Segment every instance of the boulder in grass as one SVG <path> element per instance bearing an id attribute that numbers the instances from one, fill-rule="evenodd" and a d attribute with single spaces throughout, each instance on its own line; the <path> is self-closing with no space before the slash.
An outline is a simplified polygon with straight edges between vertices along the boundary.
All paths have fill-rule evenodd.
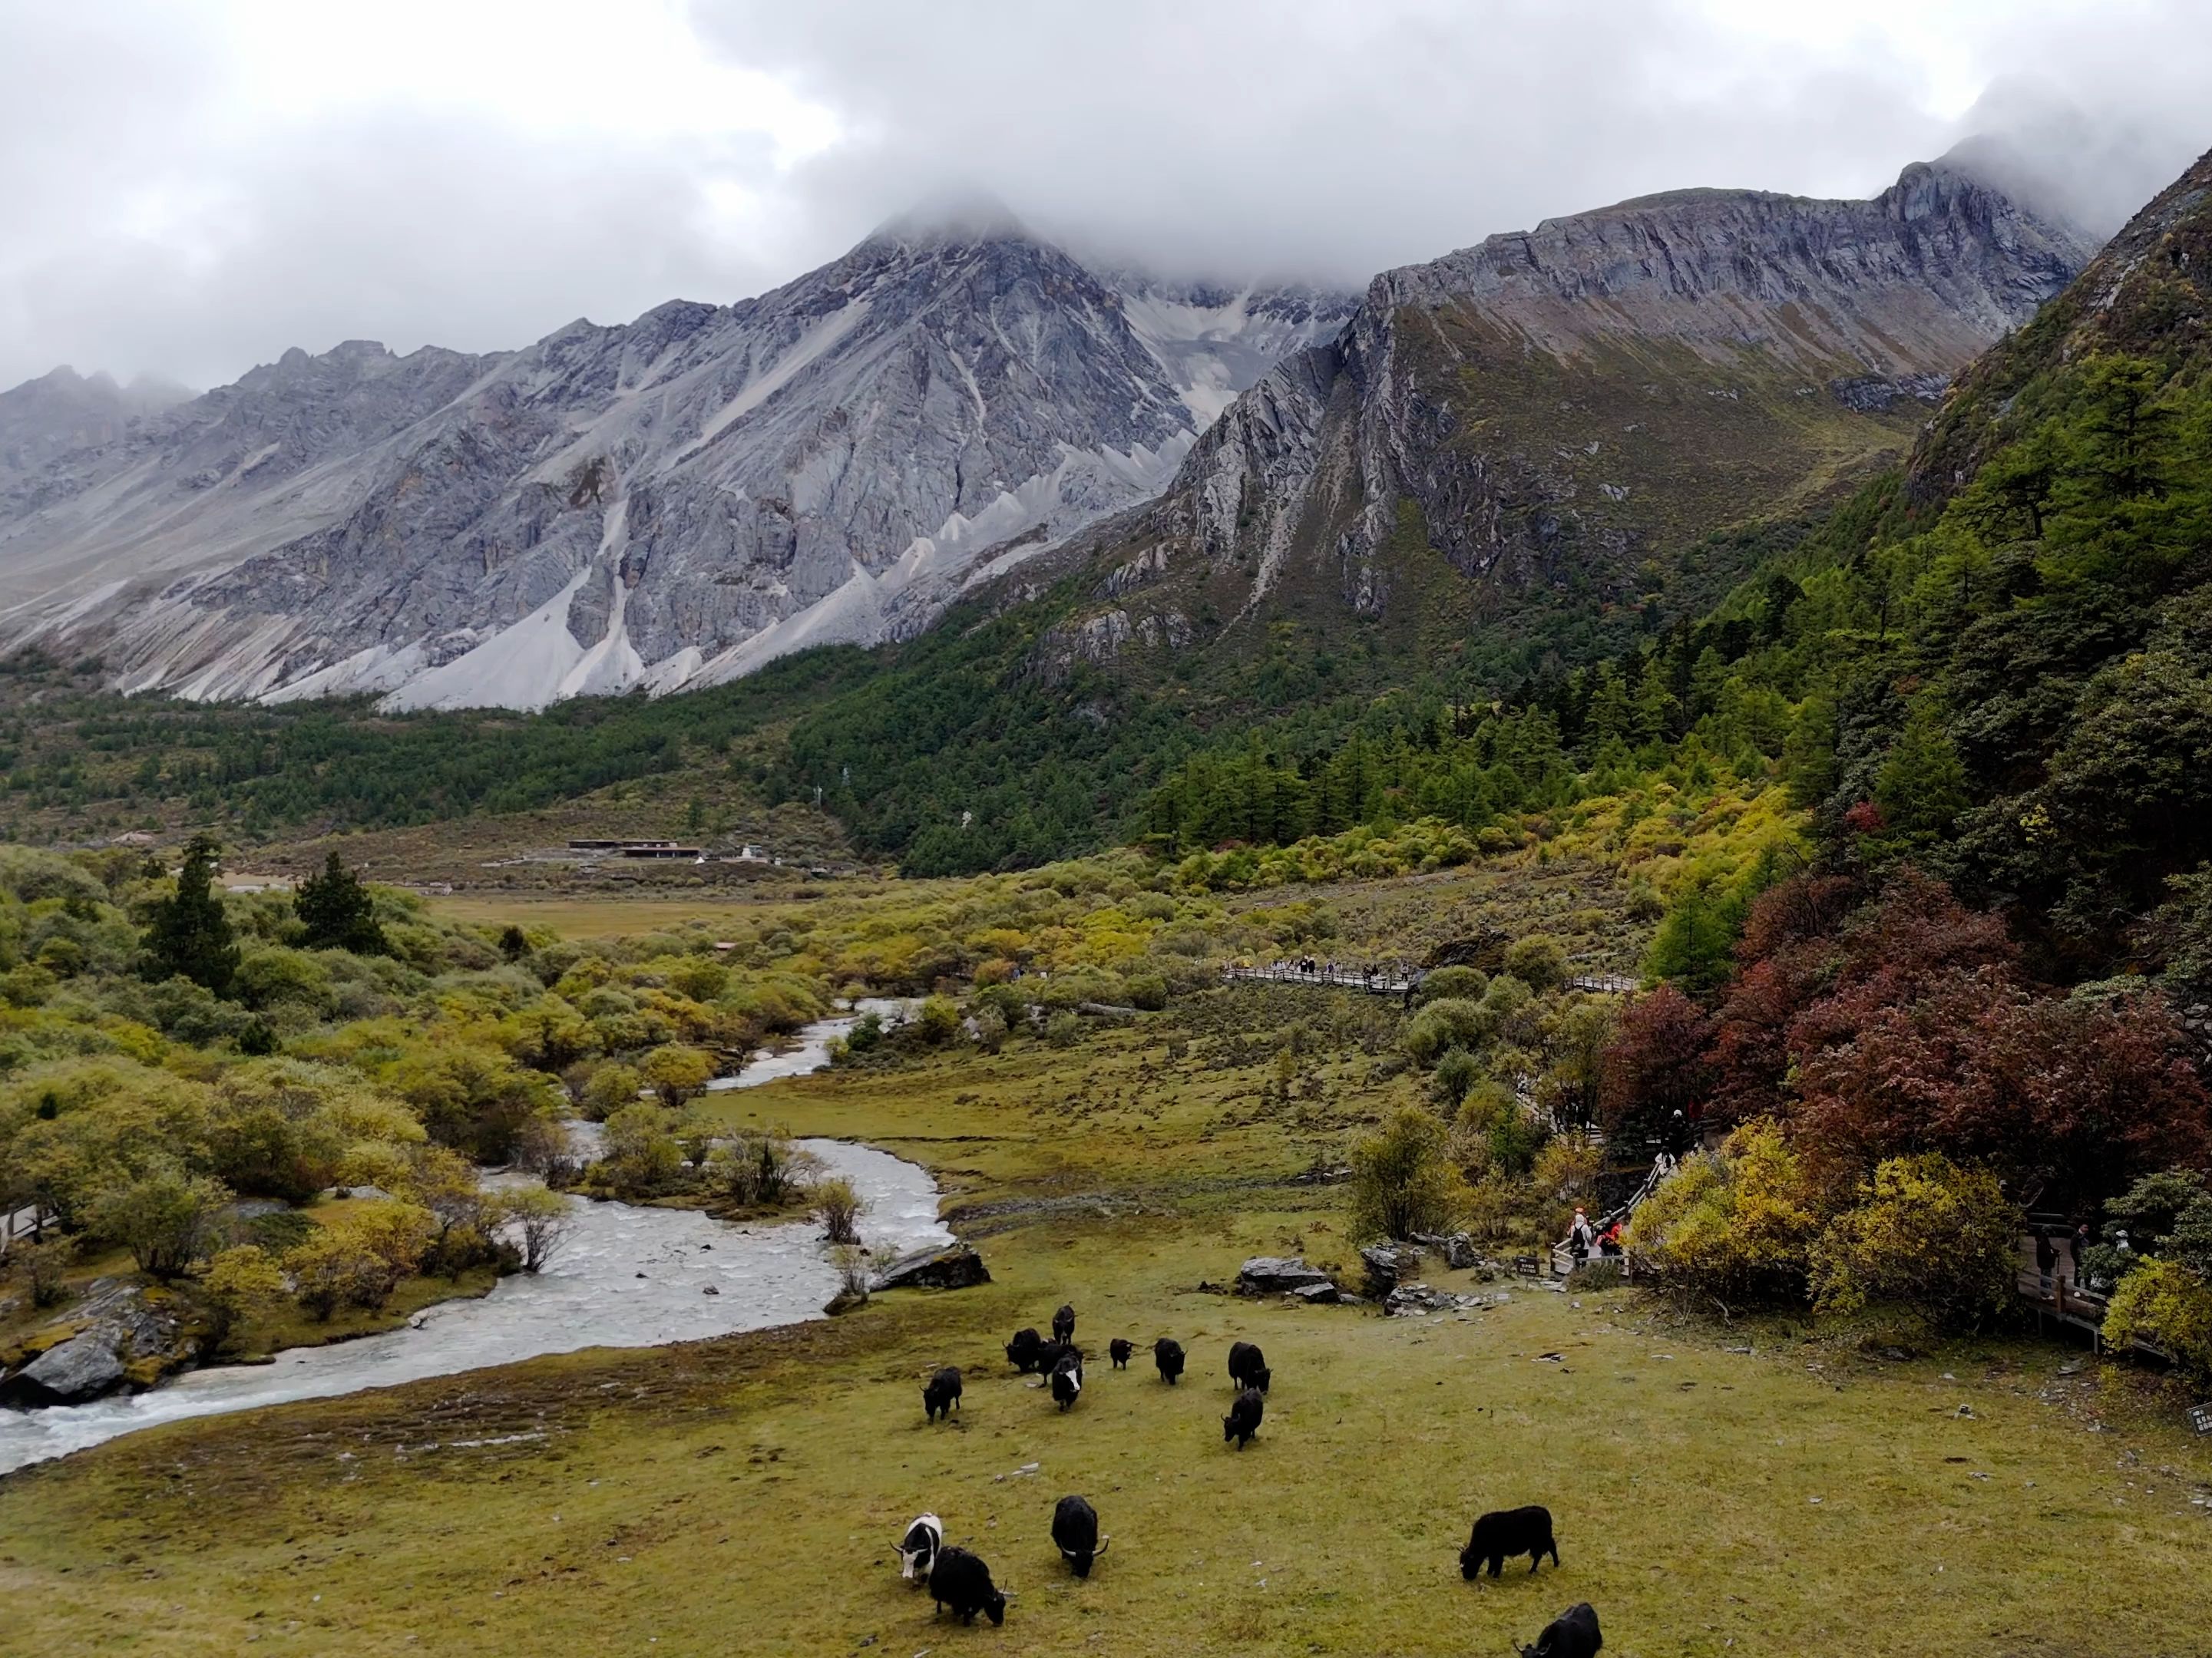
<path id="1" fill-rule="evenodd" d="M 874 1291 L 910 1287 L 954 1289 L 990 1283 L 990 1276 L 980 1256 L 969 1245 L 956 1244 L 911 1252 L 891 1261 L 874 1276 L 870 1288 Z"/>
<path id="2" fill-rule="evenodd" d="M 1340 1291 L 1334 1282 L 1325 1279 L 1319 1283 L 1306 1285 L 1289 1292 L 1292 1299 L 1308 1304 L 1335 1304 L 1341 1300 Z"/>
<path id="3" fill-rule="evenodd" d="M 1331 1284 L 1328 1273 L 1309 1265 L 1301 1258 L 1255 1257 L 1243 1261 L 1236 1283 L 1237 1294 L 1257 1296 L 1296 1292 L 1316 1285 Z"/>
<path id="4" fill-rule="evenodd" d="M 1364 1247 L 1359 1253 L 1365 1272 L 1367 1292 L 1377 1298 L 1384 1297 L 1406 1277 L 1419 1269 L 1422 1252 L 1413 1245 L 1387 1242 Z"/>
<path id="5" fill-rule="evenodd" d="M 1456 1270 L 1472 1268 L 1480 1264 L 1481 1258 L 1469 1234 L 1460 1232 L 1449 1235 L 1415 1234 L 1413 1241 L 1441 1255 L 1448 1267 Z"/>

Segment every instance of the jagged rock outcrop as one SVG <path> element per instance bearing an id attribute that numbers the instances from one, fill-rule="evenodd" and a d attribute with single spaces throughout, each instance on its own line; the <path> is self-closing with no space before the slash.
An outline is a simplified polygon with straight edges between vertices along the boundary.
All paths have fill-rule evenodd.
<path id="1" fill-rule="evenodd" d="M 1942 161 L 1908 167 L 1893 187 L 1867 201 L 1820 201 L 1747 191 L 1677 191 L 1559 220 L 1378 276 L 1340 337 L 1284 361 L 1201 435 L 1158 507 L 1091 542 L 1116 636 L 1142 645 L 1146 608 L 1241 618 L 1352 610 L 1383 616 L 1458 603 L 1471 623 L 1483 613 L 1474 591 L 1579 592 L 1592 604 L 1634 602 L 1644 562 L 1733 521 L 1802 505 L 1874 456 L 1905 448 L 1953 374 L 2062 289 L 2095 251 L 2081 233 L 2023 207 L 1961 167 Z M 1080 655 L 1086 616 L 1063 623 L 1057 654 Z"/>
<path id="2" fill-rule="evenodd" d="M 0 393 L 0 491 L 48 466 L 64 454 L 113 443 L 125 435 L 132 422 L 190 400 L 192 394 L 184 388 L 142 377 L 124 386 L 102 372 L 82 377 L 66 366 Z"/>
<path id="3" fill-rule="evenodd" d="M 0 613 L 0 635 L 79 637 L 100 647 L 122 686 L 208 697 L 280 697 L 381 690 L 392 706 L 538 706 L 569 695 L 718 683 L 804 644 L 889 638 L 922 626 L 982 562 L 1010 562 L 1158 491 L 1218 410 L 1273 360 L 1340 327 L 1352 301 L 1297 289 L 1214 291 L 1102 277 L 988 206 L 887 226 L 840 259 L 775 292 L 728 307 L 675 301 L 618 328 L 576 322 L 520 352 L 481 358 L 428 349 L 401 357 L 358 341 L 320 358 L 299 353 L 112 440 L 73 450 L 0 490 L 0 564 L 17 607 Z"/>

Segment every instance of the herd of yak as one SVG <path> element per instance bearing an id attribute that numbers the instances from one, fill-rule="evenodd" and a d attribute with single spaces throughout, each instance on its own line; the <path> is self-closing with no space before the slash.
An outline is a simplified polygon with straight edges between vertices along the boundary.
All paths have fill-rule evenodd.
<path id="1" fill-rule="evenodd" d="M 935 1514 L 922 1514 L 911 1521 L 898 1546 L 903 1578 L 927 1584 L 940 1616 L 947 1606 L 968 1624 L 981 1611 L 995 1625 L 1003 1624 L 1007 1596 L 994 1585 L 987 1563 L 968 1549 L 945 1545 L 942 1522 Z M 1532 1575 L 1547 1553 L 1556 1569 L 1560 1560 L 1548 1509 L 1532 1505 L 1481 1515 L 1459 1558 L 1462 1576 L 1472 1581 L 1484 1570 L 1498 1577 L 1505 1558 L 1528 1554 Z M 1004 1350 L 1018 1373 L 1044 1375 L 1055 1403 L 1063 1412 L 1076 1405 L 1083 1388 L 1083 1351 L 1074 1343 L 1075 1309 L 1063 1304 L 1054 1315 L 1049 1341 L 1031 1327 L 1018 1331 Z M 1229 1349 L 1228 1374 L 1238 1393 L 1223 1424 L 1224 1442 L 1234 1441 L 1240 1451 L 1257 1436 L 1273 1373 L 1258 1345 L 1238 1340 Z M 1106 1551 L 1095 1508 L 1083 1495 L 1060 1497 L 1054 1509 L 1051 1537 L 1076 1577 L 1087 1579 L 1095 1560 Z M 1571 1607 L 1546 1626 L 1534 1645 L 1521 1648 L 1524 1658 L 1594 1658 L 1603 1644 L 1596 1614 L 1586 1601 Z M 949 1420 L 962 1398 L 963 1376 L 957 1366 L 935 1371 L 922 1390 L 927 1420 Z M 1153 1361 L 1164 1382 L 1176 1385 L 1187 1365 L 1182 1344 L 1164 1337 L 1152 1345 Z M 1131 1341 L 1116 1337 L 1108 1345 L 1113 1369 L 1125 1370 L 1135 1350 Z"/>

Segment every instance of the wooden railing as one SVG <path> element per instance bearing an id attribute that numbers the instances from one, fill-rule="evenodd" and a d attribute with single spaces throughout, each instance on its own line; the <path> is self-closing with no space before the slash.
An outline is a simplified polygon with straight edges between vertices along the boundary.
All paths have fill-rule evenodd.
<path id="1" fill-rule="evenodd" d="M 1227 965 L 1221 969 L 1224 982 L 1264 982 L 1344 989 L 1401 997 L 1418 987 L 1426 975 L 1397 967 L 1371 970 L 1318 962 L 1310 969 L 1297 964 Z M 1635 989 L 1638 981 L 1626 975 L 1606 974 L 1571 975 L 1566 987 L 1589 992 L 1623 993 Z"/>
<path id="2" fill-rule="evenodd" d="M 1594 1240 L 1616 1224 L 1626 1225 L 1641 1203 L 1649 1198 L 1676 1165 L 1656 1162 L 1635 1191 L 1620 1205 L 1600 1218 L 1591 1227 Z M 1565 1277 L 1577 1266 L 1571 1237 L 1555 1243 L 1550 1253 L 1554 1276 Z M 1625 1251 L 1617 1256 L 1594 1253 L 1586 1260 L 1618 1264 L 1624 1277 L 1627 1272 L 1627 1258 Z"/>

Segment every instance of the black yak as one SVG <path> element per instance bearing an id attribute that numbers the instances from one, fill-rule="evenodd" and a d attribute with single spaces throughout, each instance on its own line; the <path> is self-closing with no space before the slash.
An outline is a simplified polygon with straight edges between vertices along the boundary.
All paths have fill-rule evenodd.
<path id="1" fill-rule="evenodd" d="M 1595 1658 L 1603 1643 L 1596 1614 L 1590 1605 L 1583 1601 L 1568 1609 L 1546 1626 L 1534 1645 L 1519 1648 L 1522 1658 Z"/>
<path id="2" fill-rule="evenodd" d="M 1264 1398 L 1257 1388 L 1247 1387 L 1237 1397 L 1229 1415 L 1223 1418 L 1224 1441 L 1234 1439 L 1240 1452 L 1256 1435 L 1264 1413 Z"/>
<path id="3" fill-rule="evenodd" d="M 957 1408 L 963 1393 L 963 1377 L 957 1367 L 947 1366 L 938 1370 L 922 1390 L 927 1419 L 933 1422 L 942 1416 L 948 1420 L 952 1411 Z"/>
<path id="4" fill-rule="evenodd" d="M 1499 1576 L 1504 1558 L 1527 1553 L 1531 1560 L 1531 1573 L 1537 1571 L 1540 1558 L 1548 1552 L 1556 1567 L 1560 1564 L 1549 1509 L 1533 1505 L 1485 1514 L 1475 1521 L 1469 1542 L 1460 1556 L 1463 1578 L 1474 1579 L 1486 1563 L 1491 1576 Z"/>
<path id="5" fill-rule="evenodd" d="M 1061 1361 L 1072 1355 L 1080 1361 L 1082 1356 L 1081 1350 L 1070 1344 L 1054 1341 L 1042 1343 L 1036 1349 L 1034 1367 L 1037 1374 L 1048 1377 Z"/>
<path id="6" fill-rule="evenodd" d="M 1051 1374 L 1049 1385 L 1053 1398 L 1063 1412 L 1071 1408 L 1079 1396 L 1083 1382 L 1081 1356 L 1071 1351 L 1057 1363 Z"/>
<path id="7" fill-rule="evenodd" d="M 1071 1304 L 1063 1304 L 1054 1313 L 1052 1321 L 1053 1337 L 1054 1340 L 1064 1344 L 1072 1342 L 1076 1323 L 1076 1312 Z"/>
<path id="8" fill-rule="evenodd" d="M 1096 1558 L 1105 1552 L 1106 1546 L 1099 1540 L 1097 1515 L 1091 1504 L 1079 1494 L 1060 1497 L 1055 1508 L 1051 1530 L 1052 1538 L 1078 1578 L 1087 1578 Z"/>
<path id="9" fill-rule="evenodd" d="M 1005 1349 L 1008 1361 L 1021 1373 L 1028 1373 L 1036 1369 L 1036 1355 L 1043 1345 L 1037 1331 L 1033 1327 L 1026 1327 L 1018 1331 Z"/>
<path id="10" fill-rule="evenodd" d="M 898 1546 L 903 1579 L 927 1583 L 937 1554 L 943 1546 L 943 1523 L 934 1513 L 924 1513 L 911 1522 Z"/>
<path id="11" fill-rule="evenodd" d="M 1161 1378 L 1170 1385 L 1175 1385 L 1185 1368 L 1186 1357 L 1182 1344 L 1172 1339 L 1160 1338 L 1153 1345 L 1155 1361 Z"/>
<path id="12" fill-rule="evenodd" d="M 1269 1390 L 1272 1372 L 1266 1363 L 1262 1350 L 1255 1344 L 1240 1341 L 1232 1344 L 1228 1357 L 1228 1372 L 1232 1382 L 1243 1387 L 1256 1388 L 1264 1394 Z"/>
<path id="13" fill-rule="evenodd" d="M 1112 1368 L 1125 1370 L 1133 1351 L 1133 1345 L 1126 1339 L 1115 1338 L 1109 1342 L 1109 1350 Z"/>
<path id="14" fill-rule="evenodd" d="M 988 1565 L 978 1557 L 963 1548 L 951 1546 L 938 1552 L 927 1582 L 939 1614 L 948 1606 L 966 1623 L 972 1624 L 977 1611 L 987 1612 L 994 1625 L 1003 1625 L 1006 1597 L 994 1586 Z"/>

